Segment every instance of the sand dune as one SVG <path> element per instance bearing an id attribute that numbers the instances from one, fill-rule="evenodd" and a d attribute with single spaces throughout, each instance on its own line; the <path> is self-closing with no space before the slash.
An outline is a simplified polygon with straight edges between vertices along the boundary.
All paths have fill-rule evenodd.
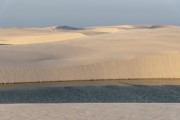
<path id="1" fill-rule="evenodd" d="M 36 82 L 55 81 L 80 80 L 91 80 L 114 79 L 149 79 L 147 78 L 156 79 L 180 79 L 180 33 L 180 27 L 176 26 L 160 26 L 156 25 L 144 26 L 127 26 L 118 26 L 100 27 L 86 28 L 79 30 L 62 31 L 54 28 L 55 27 L 43 28 L 26 28 L 1 29 L 0 32 L 0 55 L 0 83 Z M 4 45 L 6 44 L 12 44 L 10 45 Z"/>

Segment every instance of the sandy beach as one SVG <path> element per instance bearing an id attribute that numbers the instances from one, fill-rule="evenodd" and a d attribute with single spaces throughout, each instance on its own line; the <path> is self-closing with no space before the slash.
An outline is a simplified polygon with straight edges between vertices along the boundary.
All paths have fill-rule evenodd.
<path id="1" fill-rule="evenodd" d="M 33 28 L 0 28 L 0 83 L 17 83 L 34 82 L 67 81 L 90 80 L 105 80 L 128 79 L 132 80 L 139 79 L 179 79 L 180 77 L 180 40 L 179 42 L 180 34 L 180 27 L 178 26 L 143 25 L 126 25 L 122 26 L 107 26 L 83 28 L 76 29 L 74 28 L 65 26 L 61 27 Z"/>
<path id="2" fill-rule="evenodd" d="M 50 119 L 57 120 L 85 120 L 83 119 L 90 120 L 117 120 L 121 119 L 126 120 L 154 120 L 152 119 L 159 120 L 176 120 L 180 119 L 179 117 L 180 105 L 178 104 L 119 104 L 115 103 L 117 104 L 20 104 L 10 105 L 12 104 L 6 105 L 0 105 L 0 113 L 1 115 L 0 120 L 24 120 L 22 119 L 31 120 L 52 120 Z"/>

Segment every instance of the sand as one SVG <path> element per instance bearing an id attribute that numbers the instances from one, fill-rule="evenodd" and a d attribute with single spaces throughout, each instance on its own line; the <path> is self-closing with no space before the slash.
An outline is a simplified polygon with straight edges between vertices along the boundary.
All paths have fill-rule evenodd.
<path id="1" fill-rule="evenodd" d="M 100 27 L 98 28 L 94 28 L 93 31 L 96 32 L 101 32 L 108 33 L 119 32 L 119 29 L 115 27 L 110 28 L 112 27 Z"/>
<path id="2" fill-rule="evenodd" d="M 180 26 L 160 26 L 142 25 L 140 26 L 126 25 L 124 26 L 113 26 L 93 27 L 76 30 L 55 29 L 57 27 L 41 28 L 4 28 L 0 29 L 0 83 L 10 83 L 33 82 L 60 81 L 94 80 L 100 80 L 107 79 L 111 80 L 116 79 L 128 79 L 132 80 L 137 79 L 157 79 L 180 79 Z"/>
<path id="3" fill-rule="evenodd" d="M 49 42 L 60 41 L 65 40 L 78 38 L 85 37 L 85 35 L 80 33 L 62 32 L 53 32 L 52 33 L 53 29 L 35 29 L 36 28 L 32 29 L 19 29 L 15 28 L 17 29 L 8 29 L 10 30 L 4 29 L 6 30 L 1 29 L 0 32 L 1 33 L 0 35 L 1 41 L 0 39 L 0 44 L 8 44 L 15 45 L 26 44 L 43 43 Z"/>
<path id="4" fill-rule="evenodd" d="M 0 113 L 1 115 L 0 120 L 36 120 L 52 120 L 50 119 L 57 120 L 118 120 L 120 119 L 127 120 L 176 120 L 180 119 L 179 114 L 180 109 L 180 105 L 178 104 L 13 104 L 15 105 L 8 104 L 10 105 L 3 104 L 5 105 L 0 105 Z"/>

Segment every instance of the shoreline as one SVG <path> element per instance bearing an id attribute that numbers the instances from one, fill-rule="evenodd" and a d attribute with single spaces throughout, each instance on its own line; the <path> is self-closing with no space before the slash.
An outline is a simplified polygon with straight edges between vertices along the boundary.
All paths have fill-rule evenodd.
<path id="1" fill-rule="evenodd" d="M 142 79 L 136 79 L 132 80 L 128 79 L 120 79 L 116 80 L 89 80 L 71 81 L 62 81 L 38 82 L 28 82 L 20 83 L 0 84 L 0 90 L 12 89 L 16 89 L 33 88 L 38 88 L 55 87 L 79 87 L 96 86 L 180 86 L 180 79 Z"/>
<path id="2" fill-rule="evenodd" d="M 173 80 L 178 81 L 180 82 L 180 78 L 126 78 L 128 79 L 124 78 L 122 79 L 98 79 L 82 80 L 60 80 L 54 81 L 48 80 L 50 81 L 45 81 L 29 82 L 17 82 L 11 83 L 13 82 L 9 83 L 0 83 L 0 85 L 4 85 L 19 84 L 36 84 L 40 83 L 38 84 L 43 83 L 68 83 L 83 82 L 102 82 L 107 81 L 105 82 L 110 81 L 108 82 L 115 81 L 175 81 Z"/>

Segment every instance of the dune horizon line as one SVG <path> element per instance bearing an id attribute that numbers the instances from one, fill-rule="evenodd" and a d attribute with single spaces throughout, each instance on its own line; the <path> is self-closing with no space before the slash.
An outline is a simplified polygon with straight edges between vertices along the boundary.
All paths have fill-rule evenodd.
<path id="1" fill-rule="evenodd" d="M 5 28 L 20 28 L 18 29 L 25 28 L 55 28 L 59 29 L 58 28 L 62 29 L 77 30 L 83 30 L 85 28 L 104 27 L 111 27 L 115 26 L 113 27 L 120 26 L 142 26 L 149 27 L 160 26 L 158 27 L 162 26 L 160 27 L 167 26 L 180 26 L 180 25 L 170 24 L 124 24 L 108 25 L 95 25 L 87 26 L 81 27 L 83 26 L 68 25 L 64 24 L 66 25 L 57 25 L 41 26 L 37 27 L 39 26 L 11 26 L 3 27 L 5 26 L 0 26 L 0 29 Z"/>

